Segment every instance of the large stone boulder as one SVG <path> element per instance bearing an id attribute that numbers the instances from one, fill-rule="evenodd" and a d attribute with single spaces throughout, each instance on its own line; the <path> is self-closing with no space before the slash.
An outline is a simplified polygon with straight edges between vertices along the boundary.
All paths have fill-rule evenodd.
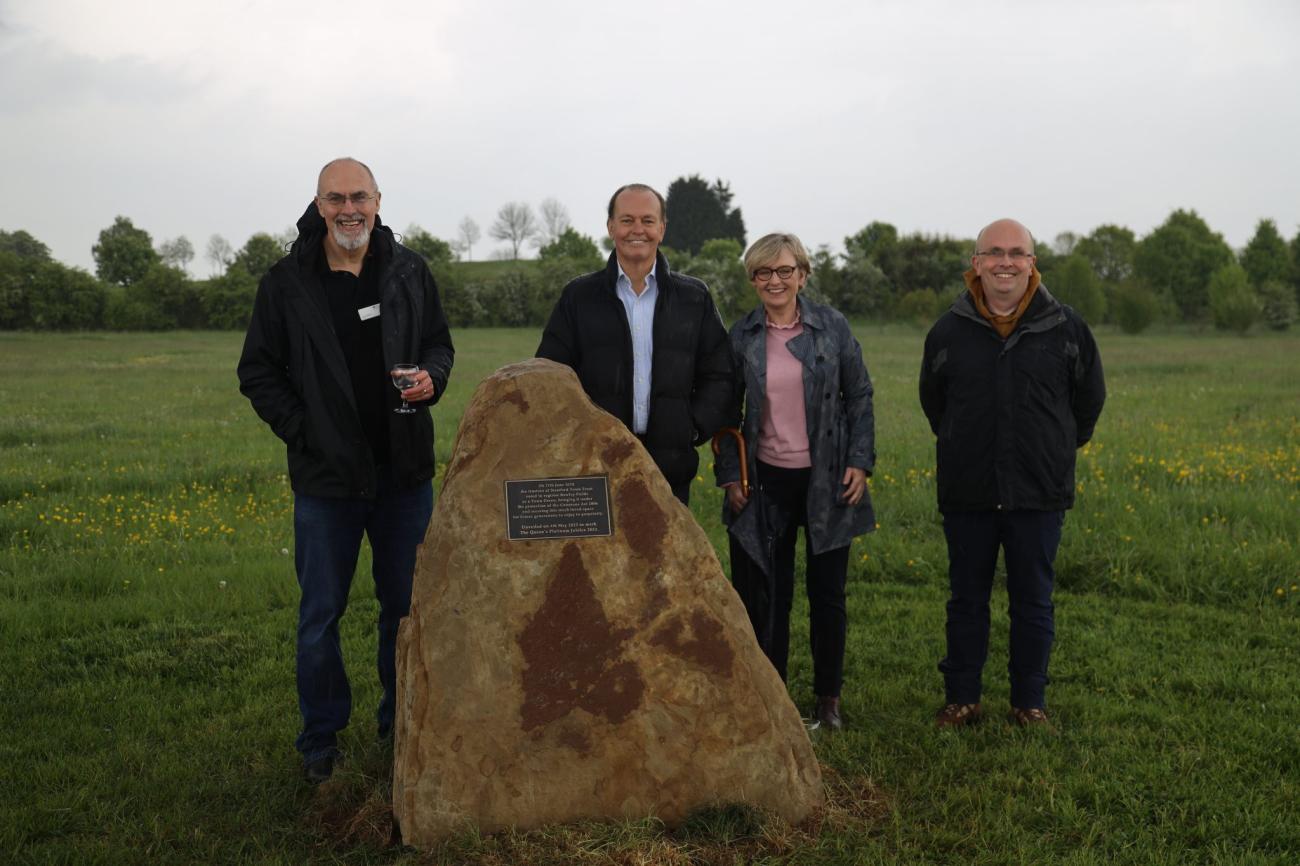
<path id="1" fill-rule="evenodd" d="M 398 636 L 398 699 L 393 790 L 395 814 L 407 845 L 430 845 L 467 824 L 486 832 L 588 818 L 660 818 L 671 825 L 701 806 L 740 802 L 756 804 L 797 823 L 823 800 L 821 777 L 807 734 L 785 688 L 756 643 L 748 618 L 703 531 L 676 498 L 644 449 L 619 421 L 591 404 L 569 367 L 536 359 L 503 368 L 481 383 L 464 415 L 435 512 L 417 563 L 411 608 Z M 604 537 L 511 541 L 506 538 L 505 480 L 607 475 L 613 534 Z"/>

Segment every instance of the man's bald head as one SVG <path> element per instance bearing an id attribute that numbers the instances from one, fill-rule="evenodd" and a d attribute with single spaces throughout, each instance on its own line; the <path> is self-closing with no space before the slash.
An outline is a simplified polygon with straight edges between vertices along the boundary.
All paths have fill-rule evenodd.
<path id="1" fill-rule="evenodd" d="M 1035 242 L 1031 233 L 1024 225 L 1013 219 L 1004 218 L 995 221 L 986 226 L 980 231 L 976 241 L 976 251 L 984 250 L 986 238 L 991 234 L 996 234 L 1000 237 L 1005 237 L 1007 232 L 1018 232 L 1023 233 L 1023 249 L 1031 255 L 1034 251 Z"/>
<path id="2" fill-rule="evenodd" d="M 374 175 L 370 168 L 364 163 L 352 157 L 340 157 L 332 160 L 324 165 L 318 174 L 318 180 L 317 195 L 322 194 L 321 181 L 329 170 L 343 163 L 348 163 L 356 166 L 363 170 L 369 179 L 373 192 L 378 192 L 377 185 Z"/>

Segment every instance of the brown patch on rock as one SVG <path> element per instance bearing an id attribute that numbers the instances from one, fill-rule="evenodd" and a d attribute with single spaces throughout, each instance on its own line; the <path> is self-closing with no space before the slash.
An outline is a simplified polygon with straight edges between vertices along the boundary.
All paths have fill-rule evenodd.
<path id="1" fill-rule="evenodd" d="M 548 584 L 543 603 L 517 639 L 526 665 L 522 673 L 524 700 L 521 710 L 522 728 L 527 731 L 556 720 L 579 708 L 617 725 L 638 707 L 645 687 L 635 665 L 620 658 L 633 629 L 612 627 L 595 594 L 595 590 L 575 543 L 565 546 L 558 568 Z"/>
<path id="2" fill-rule="evenodd" d="M 525 414 L 529 411 L 530 405 L 528 401 L 522 393 L 517 389 L 510 391 L 501 396 L 501 402 L 511 404 L 516 406 L 521 414 Z"/>
<path id="3" fill-rule="evenodd" d="M 680 613 L 664 623 L 650 638 L 650 645 L 662 647 L 672 654 L 717 674 L 724 674 L 730 671 L 734 658 L 734 653 L 725 637 L 721 622 L 708 616 L 705 612 L 697 610 L 691 614 L 690 621 L 691 636 L 683 637 L 685 619 Z"/>
<path id="4" fill-rule="evenodd" d="M 641 478 L 634 477 L 626 480 L 619 489 L 617 496 L 617 507 L 616 518 L 619 530 L 625 535 L 633 553 L 640 558 L 654 565 L 662 561 L 664 544 L 668 543 L 667 520 L 662 508 L 651 495 L 645 483 Z"/>
<path id="5" fill-rule="evenodd" d="M 602 456 L 605 462 L 612 466 L 620 464 L 630 456 L 637 449 L 634 440 L 624 439 L 609 442 L 602 451 Z"/>

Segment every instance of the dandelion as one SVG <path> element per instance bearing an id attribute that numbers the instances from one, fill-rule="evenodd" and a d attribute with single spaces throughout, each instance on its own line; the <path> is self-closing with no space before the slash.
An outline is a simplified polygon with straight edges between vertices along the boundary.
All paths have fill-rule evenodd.
<path id="1" fill-rule="evenodd" d="M 286 548 L 281 548 L 280 553 L 283 555 L 288 555 L 290 551 Z"/>
<path id="2" fill-rule="evenodd" d="M 1285 597 L 1285 590 L 1281 587 L 1277 587 L 1275 590 L 1275 595 L 1279 598 Z"/>
<path id="3" fill-rule="evenodd" d="M 227 581 L 225 580 L 220 580 L 218 584 L 219 588 L 224 590 L 227 586 Z"/>

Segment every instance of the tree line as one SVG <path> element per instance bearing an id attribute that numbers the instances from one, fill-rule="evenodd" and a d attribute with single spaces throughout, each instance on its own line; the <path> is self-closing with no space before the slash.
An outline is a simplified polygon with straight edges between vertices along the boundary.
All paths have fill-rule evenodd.
<path id="1" fill-rule="evenodd" d="M 1094 324 L 1110 322 L 1133 334 L 1156 322 L 1207 324 L 1241 333 L 1257 325 L 1282 330 L 1294 324 L 1300 304 L 1300 231 L 1288 242 L 1271 219 L 1261 219 L 1246 247 L 1236 252 L 1193 210 L 1179 210 L 1142 238 L 1123 226 L 1105 224 L 1082 236 L 1068 231 L 1036 244 L 1038 266 L 1050 291 Z M 206 255 L 218 273 L 206 279 L 193 279 L 186 271 L 196 252 L 184 236 L 154 244 L 149 233 L 119 215 L 92 246 L 95 274 L 54 261 L 47 246 L 24 230 L 0 231 L 0 330 L 155 330 L 175 328 L 244 329 L 259 279 L 287 250 L 293 234 L 256 233 L 238 251 L 218 235 L 210 239 Z M 478 225 L 466 216 L 454 240 L 442 240 L 414 224 L 398 237 L 426 260 L 435 274 L 452 327 L 543 325 L 563 286 L 572 276 L 602 267 L 605 257 L 596 241 L 573 228 L 564 205 L 548 197 L 536 213 L 525 202 L 503 204 L 488 234 L 510 244 L 512 263 L 473 263 L 473 246 L 482 238 Z M 812 252 L 813 271 L 806 291 L 857 320 L 931 322 L 963 288 L 974 240 L 927 233 L 901 233 L 888 222 L 873 221 L 845 240 L 842 254 L 823 246 Z M 747 237 L 742 213 L 727 182 L 692 175 L 674 180 L 666 194 L 669 218 L 663 249 L 674 269 L 700 277 L 709 285 L 724 319 L 730 322 L 755 306 L 754 294 L 740 259 Z M 537 258 L 520 261 L 520 251 L 531 243 Z"/>

